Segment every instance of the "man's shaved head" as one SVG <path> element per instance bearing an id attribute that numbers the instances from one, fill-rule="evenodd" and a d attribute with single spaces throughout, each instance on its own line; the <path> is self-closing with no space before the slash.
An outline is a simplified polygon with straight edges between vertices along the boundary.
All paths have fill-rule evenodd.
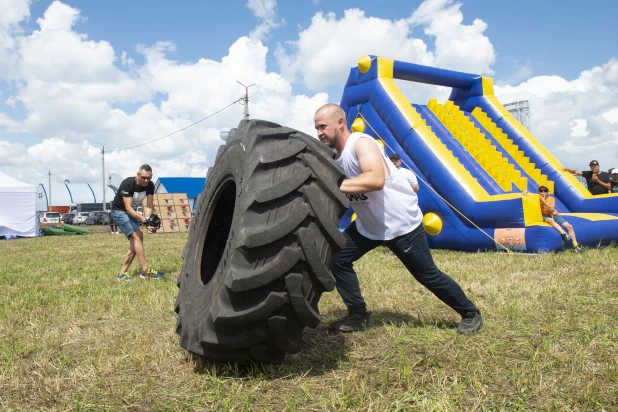
<path id="1" fill-rule="evenodd" d="M 338 118 L 343 118 L 344 122 L 346 121 L 346 116 L 342 108 L 336 104 L 330 103 L 323 106 L 317 110 L 315 116 L 323 115 L 332 120 L 338 120 Z"/>
<path id="2" fill-rule="evenodd" d="M 347 129 L 345 112 L 343 110 L 339 105 L 330 103 L 323 106 L 316 111 L 314 118 L 315 127 L 320 141 L 329 147 L 338 150 L 342 150 L 349 135 L 349 130 Z"/>

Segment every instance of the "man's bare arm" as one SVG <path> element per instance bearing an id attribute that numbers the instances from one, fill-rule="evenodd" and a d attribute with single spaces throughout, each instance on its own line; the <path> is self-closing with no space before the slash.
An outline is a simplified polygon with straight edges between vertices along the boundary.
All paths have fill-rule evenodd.
<path id="1" fill-rule="evenodd" d="M 146 205 L 144 209 L 144 215 L 145 217 L 149 217 L 152 213 L 153 205 L 153 195 L 147 195 L 147 200 Z"/>
<path id="2" fill-rule="evenodd" d="M 359 162 L 362 173 L 356 177 L 344 180 L 340 188 L 343 193 L 352 194 L 361 194 L 381 190 L 384 186 L 385 180 L 384 159 L 377 145 L 367 138 L 361 138 L 355 142 L 354 150 Z"/>
<path id="3" fill-rule="evenodd" d="M 583 176 L 582 171 L 577 170 L 568 168 L 567 167 L 563 167 L 562 170 L 567 172 L 578 176 Z"/>
<path id="4" fill-rule="evenodd" d="M 144 220 L 144 217 L 140 215 L 134 210 L 132 206 L 132 202 L 133 198 L 131 197 L 123 197 L 123 200 L 127 214 L 130 216 L 142 221 Z"/>

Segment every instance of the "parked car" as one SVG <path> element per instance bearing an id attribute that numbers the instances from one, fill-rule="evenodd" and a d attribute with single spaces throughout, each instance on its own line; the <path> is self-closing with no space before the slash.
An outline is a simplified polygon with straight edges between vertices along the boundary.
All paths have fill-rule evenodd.
<path id="1" fill-rule="evenodd" d="M 90 212 L 86 214 L 86 220 L 85 224 L 88 225 L 94 225 L 96 224 L 94 214 L 96 213 L 94 212 Z"/>
<path id="2" fill-rule="evenodd" d="M 61 222 L 65 224 L 69 224 L 72 225 L 73 223 L 73 221 L 76 215 L 76 213 L 66 213 L 62 215 Z"/>
<path id="3" fill-rule="evenodd" d="M 92 212 L 94 216 L 93 215 L 94 220 L 94 224 L 101 225 L 108 225 L 110 220 L 109 218 L 109 214 L 106 212 L 100 211 L 96 211 L 98 212 Z"/>
<path id="4" fill-rule="evenodd" d="M 86 213 L 78 212 L 74 218 L 73 219 L 73 224 L 76 225 L 82 224 L 86 223 L 86 221 L 88 213 Z"/>
<path id="5" fill-rule="evenodd" d="M 56 212 L 40 212 L 39 217 L 39 222 L 42 223 L 55 223 L 60 224 L 61 222 L 61 217 L 60 213 Z"/>

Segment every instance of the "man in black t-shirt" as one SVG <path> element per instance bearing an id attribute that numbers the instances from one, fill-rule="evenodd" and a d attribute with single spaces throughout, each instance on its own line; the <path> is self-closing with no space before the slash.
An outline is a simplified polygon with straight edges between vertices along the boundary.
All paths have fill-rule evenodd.
<path id="1" fill-rule="evenodd" d="M 149 165 L 145 164 L 138 169 L 137 176 L 129 177 L 122 181 L 111 204 L 111 217 L 120 229 L 129 239 L 130 246 L 117 279 L 128 281 L 134 279 L 126 273 L 136 255 L 142 267 L 140 277 L 158 279 L 164 274 L 148 267 L 146 261 L 143 244 L 143 233 L 140 228 L 142 222 L 148 218 L 152 212 L 155 187 L 152 181 L 152 170 Z M 144 198 L 148 201 L 143 216 L 136 212 L 135 208 L 140 204 Z"/>
<path id="2" fill-rule="evenodd" d="M 618 168 L 612 168 L 610 172 L 610 178 L 611 178 L 610 182 L 611 186 L 610 191 L 612 193 L 618 193 Z"/>
<path id="3" fill-rule="evenodd" d="M 610 175 L 605 172 L 601 172 L 599 163 L 595 160 L 593 160 L 589 163 L 590 171 L 581 171 L 564 167 L 562 170 L 585 178 L 587 183 L 588 189 L 592 195 L 596 195 L 607 194 L 610 190 L 611 186 L 610 181 Z"/>

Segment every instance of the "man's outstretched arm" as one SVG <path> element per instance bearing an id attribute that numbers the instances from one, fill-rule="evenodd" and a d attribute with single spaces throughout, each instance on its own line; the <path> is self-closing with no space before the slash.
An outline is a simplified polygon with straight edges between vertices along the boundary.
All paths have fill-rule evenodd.
<path id="1" fill-rule="evenodd" d="M 562 170 L 567 172 L 578 176 L 582 176 L 582 171 L 577 170 L 568 168 L 567 167 L 563 167 Z"/>

